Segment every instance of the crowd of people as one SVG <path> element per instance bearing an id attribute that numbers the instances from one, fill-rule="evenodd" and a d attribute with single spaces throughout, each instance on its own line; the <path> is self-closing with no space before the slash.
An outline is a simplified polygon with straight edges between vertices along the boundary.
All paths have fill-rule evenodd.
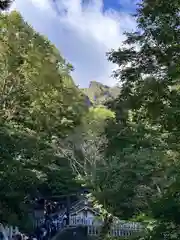
<path id="1" fill-rule="evenodd" d="M 37 226 L 34 232 L 28 236 L 24 234 L 18 233 L 13 236 L 13 240 L 48 240 L 55 236 L 58 231 L 65 227 L 68 223 L 67 213 L 62 216 L 57 215 L 52 217 L 47 216 L 44 221 L 40 226 Z"/>

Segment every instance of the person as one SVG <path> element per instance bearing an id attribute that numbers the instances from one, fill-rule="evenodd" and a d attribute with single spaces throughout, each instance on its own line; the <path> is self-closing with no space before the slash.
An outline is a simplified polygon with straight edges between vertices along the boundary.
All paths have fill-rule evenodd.
<path id="1" fill-rule="evenodd" d="M 41 239 L 44 240 L 46 239 L 47 232 L 46 228 L 42 228 L 41 231 Z"/>
<path id="2" fill-rule="evenodd" d="M 27 240 L 27 236 L 24 234 L 22 234 L 22 240 Z"/>
<path id="3" fill-rule="evenodd" d="M 56 230 L 57 230 L 58 226 L 57 228 L 58 223 L 58 219 L 57 218 L 53 220 L 53 224 Z"/>
<path id="4" fill-rule="evenodd" d="M 15 235 L 15 240 L 22 240 L 22 235 L 19 233 Z"/>
<path id="5" fill-rule="evenodd" d="M 42 232 L 41 231 L 40 227 L 37 227 L 35 231 L 36 238 L 39 240 L 40 239 L 41 239 Z M 31 235 L 31 240 L 32 240 L 32 236 Z"/>
<path id="6" fill-rule="evenodd" d="M 57 218 L 57 231 L 62 228 L 62 218 L 63 217 L 59 216 Z"/>
<path id="7" fill-rule="evenodd" d="M 0 232 L 0 240 L 4 240 L 4 236 L 2 232 Z"/>
<path id="8" fill-rule="evenodd" d="M 67 219 L 68 221 L 67 216 L 67 214 L 65 213 L 63 217 L 63 225 L 66 226 L 67 224 Z"/>
<path id="9" fill-rule="evenodd" d="M 57 232 L 56 229 L 55 225 L 52 223 L 51 226 L 51 237 L 55 236 L 56 232 Z"/>
<path id="10" fill-rule="evenodd" d="M 34 236 L 35 235 L 30 234 L 27 239 L 28 240 L 33 240 Z M 35 239 L 37 240 L 37 238 Z"/>

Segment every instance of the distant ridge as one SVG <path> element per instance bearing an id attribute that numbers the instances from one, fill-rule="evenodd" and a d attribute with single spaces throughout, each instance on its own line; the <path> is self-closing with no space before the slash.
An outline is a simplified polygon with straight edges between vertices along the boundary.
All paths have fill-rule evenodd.
<path id="1" fill-rule="evenodd" d="M 119 86 L 111 87 L 108 86 L 96 81 L 91 81 L 88 88 L 85 88 L 81 89 L 86 96 L 87 96 L 90 102 L 90 105 L 103 105 L 108 101 L 117 97 L 120 93 L 120 88 Z"/>

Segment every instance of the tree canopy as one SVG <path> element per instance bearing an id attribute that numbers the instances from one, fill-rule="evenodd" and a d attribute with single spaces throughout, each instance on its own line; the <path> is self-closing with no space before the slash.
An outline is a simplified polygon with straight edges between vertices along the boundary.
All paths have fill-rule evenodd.
<path id="1" fill-rule="evenodd" d="M 52 138 L 57 137 L 62 139 L 67 137 L 70 131 L 80 124 L 82 116 L 87 112 L 83 94 L 79 90 L 74 83 L 70 75 L 72 68 L 70 64 L 66 62 L 57 50 L 47 39 L 36 32 L 23 20 L 19 13 L 14 11 L 9 14 L 0 13 L 0 69 L 1 73 L 0 80 L 0 145 L 1 150 L 0 163 L 1 167 L 0 174 L 1 197 L 0 201 L 1 209 L 1 220 L 10 223 L 18 224 L 18 220 L 23 222 L 26 218 L 30 208 L 29 204 L 35 196 L 59 195 L 69 193 L 77 192 L 81 185 L 77 182 L 67 159 L 63 158 L 54 146 Z"/>
<path id="2" fill-rule="evenodd" d="M 114 111 L 116 118 L 109 122 L 109 126 L 105 129 L 105 134 L 108 140 L 108 145 L 105 151 L 105 161 L 99 172 L 98 183 L 101 187 L 101 200 L 105 202 L 107 207 L 115 214 L 122 218 L 130 219 L 139 215 L 145 215 L 153 219 L 156 223 L 154 228 L 146 238 L 155 240 L 158 239 L 179 239 L 179 222 L 178 218 L 179 210 L 179 178 L 180 174 L 179 167 L 179 106 L 179 35 L 179 17 L 180 3 L 177 1 L 168 2 L 161 0 L 153 1 L 143 0 L 138 6 L 136 15 L 137 25 L 137 31 L 125 34 L 127 38 L 122 48 L 108 52 L 108 59 L 119 66 L 118 70 L 114 72 L 114 76 L 120 79 L 122 85 L 121 92 L 118 98 L 109 104 L 110 109 Z"/>
<path id="3" fill-rule="evenodd" d="M 179 224 L 180 202 L 179 195 L 180 163 L 179 158 L 180 146 L 179 142 L 180 120 L 179 55 L 180 51 L 179 42 L 180 2 L 174 0 L 170 3 L 164 0 L 157 0 L 153 2 L 148 0 L 142 0 L 138 6 L 136 14 L 137 28 L 135 32 L 126 33 L 126 39 L 122 47 L 107 54 L 108 60 L 118 65 L 118 69 L 113 73 L 121 82 L 121 92 L 119 88 L 113 89 L 93 81 L 89 89 L 80 89 L 74 84 L 71 74 L 73 68 L 47 39 L 36 32 L 23 20 L 19 13 L 14 11 L 9 14 L 0 13 L 0 68 L 1 72 L 0 81 L 0 146 L 1 150 L 0 163 L 0 216 L 2 220 L 11 223 L 26 219 L 30 207 L 30 203 L 34 196 L 45 196 L 77 192 L 80 187 L 77 177 L 90 187 L 95 197 L 108 211 L 122 219 L 150 219 L 154 226 L 143 239 L 155 240 L 164 239 L 180 239 Z M 115 90 L 115 97 L 106 97 Z M 86 96 L 91 103 L 87 105 Z M 0 1 L 0 9 L 4 8 Z M 98 97 L 98 101 L 92 99 Z"/>
<path id="4" fill-rule="evenodd" d="M 179 75 L 179 25 L 180 19 L 179 15 L 180 7 L 180 3 L 177 1 L 168 2 L 163 0 L 152 1 L 144 0 L 138 5 L 136 14 L 137 28 L 135 32 L 126 33 L 126 39 L 123 46 L 116 50 L 113 50 L 107 54 L 109 60 L 120 67 L 114 72 L 114 76 L 121 81 L 121 90 L 119 96 L 106 104 L 114 114 L 115 118 L 109 119 L 105 128 L 99 139 L 90 140 L 89 145 L 85 142 L 87 149 L 83 148 L 85 153 L 84 157 L 91 163 L 93 173 L 89 174 L 86 170 L 84 175 L 90 180 L 96 197 L 108 211 L 123 219 L 148 220 L 155 225 L 146 235 L 143 239 L 179 239 L 180 234 L 179 229 L 179 208 L 180 210 L 179 191 L 180 164 L 179 157 L 179 137 L 180 127 L 179 110 L 180 106 Z M 92 161 L 89 151 L 94 153 L 93 158 L 97 160 Z M 105 145 L 103 140 L 105 136 Z"/>

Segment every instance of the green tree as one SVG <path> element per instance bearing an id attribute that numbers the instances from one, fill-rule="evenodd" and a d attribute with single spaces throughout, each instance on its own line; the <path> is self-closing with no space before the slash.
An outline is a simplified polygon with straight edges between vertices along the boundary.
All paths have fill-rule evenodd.
<path id="1" fill-rule="evenodd" d="M 124 46 L 109 53 L 108 56 L 109 60 L 119 65 L 119 69 L 115 72 L 115 76 L 121 80 L 122 84 L 121 93 L 117 99 L 111 103 L 111 109 L 115 111 L 116 117 L 115 121 L 111 122 L 106 130 L 106 134 L 108 139 L 108 147 L 106 151 L 105 167 L 101 169 L 99 175 L 101 180 L 99 185 L 103 187 L 104 196 L 102 196 L 102 202 L 105 198 L 107 204 L 110 209 L 123 218 L 128 218 L 141 213 L 147 214 L 156 220 L 156 224 L 148 239 L 164 239 L 165 235 L 169 239 L 179 239 L 179 222 L 177 218 L 179 211 L 179 198 L 177 193 L 179 188 L 179 134 L 180 130 L 179 123 L 179 111 L 180 107 L 179 102 L 179 49 L 179 23 L 180 19 L 179 15 L 180 5 L 179 1 L 172 1 L 171 4 L 162 0 L 151 1 L 145 0 L 138 7 L 136 16 L 137 24 L 137 31 L 126 34 L 127 38 Z"/>
<path id="2" fill-rule="evenodd" d="M 54 46 L 45 38 L 33 30 L 22 18 L 19 13 L 14 11 L 9 14 L 0 13 L 0 27 L 1 31 L 0 40 L 0 69 L 1 73 L 0 80 L 0 146 L 1 150 L 0 163 L 0 193 L 1 217 L 2 221 L 18 225 L 25 228 L 25 223 L 28 218 L 32 199 L 38 195 L 45 196 L 52 194 L 65 194 L 67 189 L 73 192 L 81 186 L 76 182 L 75 177 L 67 160 L 63 159 L 58 153 L 53 142 L 53 138 L 65 138 L 77 125 L 81 123 L 81 118 L 87 110 L 84 100 L 84 97 L 74 83 L 70 75 L 72 66 L 65 61 Z"/>
<path id="3" fill-rule="evenodd" d="M 110 110 L 103 106 L 97 107 L 90 107 L 88 111 L 83 117 L 81 125 L 75 128 L 68 137 L 61 148 L 60 147 L 60 152 L 69 158 L 72 166 L 77 175 L 80 175 L 80 178 L 85 180 L 85 178 L 88 183 L 92 183 L 96 174 L 96 170 L 97 166 L 101 160 L 102 154 L 101 150 L 103 150 L 106 143 L 106 139 L 101 136 L 105 128 L 107 121 L 114 118 L 114 113 Z M 57 147 L 58 149 L 58 144 Z"/>
<path id="4" fill-rule="evenodd" d="M 88 113 L 84 116 L 83 120 L 84 128 L 88 129 L 87 130 L 86 132 L 88 132 L 88 130 L 90 130 L 95 133 L 96 132 L 100 134 L 104 129 L 106 125 L 107 120 L 113 118 L 114 118 L 114 113 L 110 110 L 104 107 L 105 106 L 100 106 L 98 107 L 92 107 L 90 108 Z"/>
<path id="5" fill-rule="evenodd" d="M 20 122 L 25 126 L 41 133 L 44 131 L 49 132 L 49 135 L 57 135 L 66 136 L 67 132 L 79 123 L 82 115 L 84 106 L 80 92 L 73 83 L 72 78 L 68 75 L 69 71 L 69 66 L 59 54 L 55 47 L 51 45 L 49 41 L 44 38 L 34 31 L 28 24 L 24 22 L 20 15 L 16 12 L 13 12 L 9 15 L 5 15 L 1 14 L 1 19 L 0 23 L 4 33 L 1 36 L 1 57 L 0 66 L 2 74 L 1 77 L 1 115 L 5 120 L 10 119 Z"/>

